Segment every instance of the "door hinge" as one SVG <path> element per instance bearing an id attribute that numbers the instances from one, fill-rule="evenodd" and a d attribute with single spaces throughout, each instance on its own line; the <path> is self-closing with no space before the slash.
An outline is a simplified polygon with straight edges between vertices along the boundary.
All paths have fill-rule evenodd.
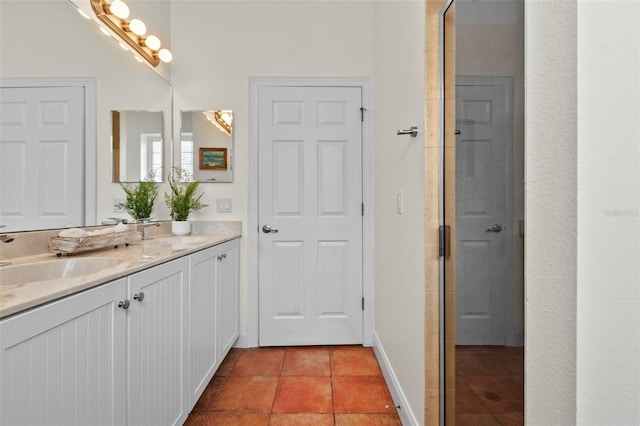
<path id="1" fill-rule="evenodd" d="M 439 256 L 446 258 L 450 257 L 451 252 L 450 243 L 450 225 L 440 225 L 439 228 Z"/>
<path id="2" fill-rule="evenodd" d="M 364 120 L 364 114 L 366 110 L 366 108 L 362 107 L 360 107 L 360 110 L 361 122 L 365 121 Z"/>
<path id="3" fill-rule="evenodd" d="M 361 215 L 364 216 L 364 203 L 362 203 L 361 206 Z"/>
<path id="4" fill-rule="evenodd" d="M 363 312 L 365 309 L 365 301 L 364 297 L 362 297 L 361 301 L 362 307 Z"/>

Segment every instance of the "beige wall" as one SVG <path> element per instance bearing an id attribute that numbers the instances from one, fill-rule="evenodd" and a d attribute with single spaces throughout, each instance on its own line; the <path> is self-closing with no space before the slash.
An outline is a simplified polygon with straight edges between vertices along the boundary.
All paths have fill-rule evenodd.
<path id="1" fill-rule="evenodd" d="M 525 284 L 526 288 L 525 387 L 525 422 L 529 424 L 576 424 L 576 339 L 577 241 L 576 156 L 577 151 L 576 76 L 576 1 L 558 2 L 527 2 L 525 11 L 526 27 L 526 167 L 526 198 L 525 203 L 527 227 Z"/>
<path id="2" fill-rule="evenodd" d="M 578 150 L 577 154 L 578 196 L 577 339 L 577 424 L 640 424 L 640 263 L 640 121 L 640 1 L 618 1 L 614 2 L 578 2 L 577 18 L 578 56 L 577 64 L 578 118 Z"/>
<path id="3" fill-rule="evenodd" d="M 527 2 L 526 16 L 527 72 L 526 165 L 527 256 L 526 265 L 526 423 L 531 424 L 638 424 L 640 420 L 638 397 L 640 393 L 640 293 L 637 286 L 640 281 L 640 192 L 638 188 L 640 164 L 640 43 L 639 29 L 640 5 L 636 2 Z"/>
<path id="4" fill-rule="evenodd" d="M 425 126 L 423 97 L 425 84 L 424 75 L 424 34 L 425 12 L 424 3 L 415 1 L 376 2 L 374 12 L 375 31 L 374 36 L 374 75 L 375 99 L 373 112 L 375 145 L 375 289 L 376 306 L 375 332 L 398 377 L 413 414 L 413 420 L 419 424 L 423 421 L 424 401 L 424 199 L 424 132 Z M 419 130 L 418 137 L 398 136 L 395 131 L 416 125 Z M 397 214 L 397 194 L 402 191 L 404 214 Z"/>

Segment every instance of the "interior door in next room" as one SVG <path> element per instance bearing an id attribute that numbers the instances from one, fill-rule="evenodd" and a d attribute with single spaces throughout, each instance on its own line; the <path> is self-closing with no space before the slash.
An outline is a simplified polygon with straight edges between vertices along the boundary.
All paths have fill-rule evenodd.
<path id="1" fill-rule="evenodd" d="M 456 345 L 504 345 L 507 327 L 505 323 L 510 302 L 512 282 L 512 221 L 509 208 L 512 202 L 510 193 L 511 169 L 510 151 L 511 137 L 511 80 L 507 78 L 491 77 L 458 77 L 456 84 L 456 129 L 460 131 L 456 139 Z"/>
<path id="2" fill-rule="evenodd" d="M 358 87 L 261 87 L 258 95 L 259 157 L 259 313 L 260 321 L 259 342 L 260 346 L 293 345 L 362 344 L 362 124 L 361 119 L 362 89 Z"/>

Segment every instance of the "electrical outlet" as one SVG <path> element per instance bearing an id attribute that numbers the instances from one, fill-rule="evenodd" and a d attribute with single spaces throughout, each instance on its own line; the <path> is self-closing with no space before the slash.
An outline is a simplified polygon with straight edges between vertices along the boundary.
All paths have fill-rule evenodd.
<path id="1" fill-rule="evenodd" d="M 120 204 L 124 204 L 125 203 L 125 199 L 123 198 L 114 198 L 113 201 L 113 212 L 116 213 L 126 213 L 126 209 L 122 208 L 120 208 L 116 205 Z"/>

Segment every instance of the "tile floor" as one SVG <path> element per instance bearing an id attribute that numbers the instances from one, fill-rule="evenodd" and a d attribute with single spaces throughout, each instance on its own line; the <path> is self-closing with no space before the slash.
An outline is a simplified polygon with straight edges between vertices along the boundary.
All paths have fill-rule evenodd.
<path id="1" fill-rule="evenodd" d="M 233 349 L 225 359 L 187 419 L 185 426 L 207 426 L 216 425 L 235 426 L 269 425 L 322 426 L 327 425 L 356 426 L 361 425 L 374 426 L 401 425 L 372 349 L 358 346 L 300 347 L 281 348 Z"/>
<path id="2" fill-rule="evenodd" d="M 456 346 L 456 426 L 470 426 L 499 425 L 508 426 L 523 425 L 524 397 L 524 348 L 520 347 L 490 346 Z"/>

